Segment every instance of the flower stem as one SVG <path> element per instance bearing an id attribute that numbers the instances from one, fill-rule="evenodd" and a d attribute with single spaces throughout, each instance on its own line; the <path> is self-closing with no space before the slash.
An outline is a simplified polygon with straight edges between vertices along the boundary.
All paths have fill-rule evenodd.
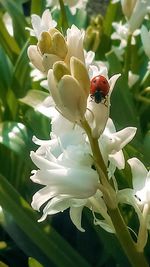
<path id="1" fill-rule="evenodd" d="M 127 227 L 123 219 L 115 200 L 117 198 L 116 194 L 114 190 L 111 186 L 108 179 L 107 170 L 99 148 L 98 140 L 92 137 L 90 126 L 88 124 L 86 120 L 85 120 L 81 122 L 82 126 L 85 130 L 89 139 L 94 160 L 95 160 L 96 168 L 99 175 L 99 176 L 103 175 L 100 178 L 102 185 L 107 187 L 109 200 L 114 199 L 114 204 L 110 205 L 110 201 L 105 201 L 106 205 L 107 205 L 108 213 L 110 217 L 116 232 L 116 235 L 132 267 L 147 267 L 149 266 L 143 253 L 138 251 L 136 245 L 136 244 L 133 240 Z M 103 200 L 106 200 L 105 196 Z M 109 195 L 110 192 L 110 196 Z"/>
<path id="2" fill-rule="evenodd" d="M 143 253 L 142 252 L 138 252 L 136 248 L 136 244 L 133 240 L 125 224 L 120 212 L 118 208 L 117 208 L 113 210 L 108 208 L 108 212 L 111 218 L 113 224 L 116 231 L 116 235 L 127 257 L 129 261 L 133 267 L 148 267 L 149 265 Z"/>
<path id="3" fill-rule="evenodd" d="M 149 213 L 149 205 L 147 204 L 145 204 L 143 208 L 143 220 L 140 224 L 139 231 L 137 239 L 137 243 L 136 245 L 137 249 L 139 252 L 143 252 L 145 246 L 147 241 L 148 233 L 146 225 L 147 227 L 147 221 Z"/>

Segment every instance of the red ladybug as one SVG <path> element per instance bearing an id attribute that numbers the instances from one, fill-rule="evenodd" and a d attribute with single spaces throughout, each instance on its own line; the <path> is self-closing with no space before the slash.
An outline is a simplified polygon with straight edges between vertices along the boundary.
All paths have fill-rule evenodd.
<path id="1" fill-rule="evenodd" d="M 106 98 L 107 94 L 108 95 L 110 87 L 108 82 L 106 78 L 105 77 L 101 75 L 98 75 L 94 77 L 91 81 L 90 90 L 91 98 L 98 104 L 102 102 L 103 99 L 104 101 L 105 104 Z"/>

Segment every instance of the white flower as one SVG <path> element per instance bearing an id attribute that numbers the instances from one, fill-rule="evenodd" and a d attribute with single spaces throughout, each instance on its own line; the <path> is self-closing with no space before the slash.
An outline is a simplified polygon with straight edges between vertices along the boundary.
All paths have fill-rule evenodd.
<path id="1" fill-rule="evenodd" d="M 107 121 L 109 117 L 110 107 L 110 97 L 113 89 L 117 80 L 120 76 L 120 74 L 113 75 L 109 80 L 108 77 L 108 72 L 106 67 L 101 68 L 100 71 L 95 65 L 94 69 L 94 73 L 93 71 L 94 76 L 101 75 L 105 77 L 108 81 L 110 87 L 109 92 L 106 99 L 106 103 L 103 103 L 103 101 L 98 104 L 93 100 L 92 100 L 90 94 L 88 98 L 87 105 L 86 118 L 89 123 L 92 130 L 92 133 L 93 137 L 97 138 L 101 135 L 105 128 Z"/>
<path id="2" fill-rule="evenodd" d="M 31 178 L 34 182 L 45 186 L 37 192 L 33 197 L 32 206 L 34 209 L 39 210 L 44 203 L 47 203 L 43 210 L 43 215 L 40 221 L 45 219 L 48 214 L 54 214 L 70 207 L 71 219 L 73 220 L 80 230 L 83 230 L 79 224 L 81 225 L 81 214 L 82 210 L 88 199 L 96 193 L 98 186 L 98 177 L 97 172 L 92 169 L 93 160 L 89 153 L 88 148 L 86 144 L 75 146 L 77 145 L 72 145 L 68 146 L 65 150 L 61 150 L 57 157 L 53 153 L 52 155 L 53 146 L 52 142 L 48 142 L 36 151 L 38 152 L 31 152 L 31 157 L 36 166 L 40 169 L 33 172 Z M 70 134 L 74 135 L 73 130 Z M 63 147 L 62 143 L 59 147 Z M 79 210 L 81 211 L 79 215 Z"/>
<path id="3" fill-rule="evenodd" d="M 121 41 L 120 46 L 122 48 L 126 47 L 127 43 L 127 41 L 129 34 L 128 24 L 126 23 L 127 24 L 122 24 L 121 20 L 119 23 L 115 22 L 112 23 L 112 25 L 115 30 L 115 32 L 111 35 L 111 39 L 114 40 L 119 40 Z"/>
<path id="4" fill-rule="evenodd" d="M 84 63 L 85 61 L 84 56 L 83 43 L 84 35 L 84 31 L 79 30 L 75 25 L 72 25 L 67 31 L 67 35 L 66 37 L 67 41 L 66 41 L 68 49 L 68 52 L 65 59 L 66 64 L 68 64 L 69 66 L 70 58 L 73 56 L 77 58 L 83 62 Z"/>
<path id="5" fill-rule="evenodd" d="M 148 31 L 146 27 L 143 25 L 141 29 L 141 37 L 143 45 L 143 46 L 145 53 L 148 57 L 150 60 L 150 44 L 149 46 L 150 42 L 150 31 Z"/>
<path id="6" fill-rule="evenodd" d="M 39 18 L 41 17 L 35 14 L 31 15 L 31 21 L 33 29 L 28 28 L 26 29 L 30 30 L 30 34 L 37 37 L 38 40 L 40 36 L 43 31 L 47 31 L 47 32 L 51 29 L 56 27 L 57 25 L 56 21 L 53 20 L 50 12 L 47 8 L 43 13 L 42 16 L 42 18 Z"/>
<path id="7" fill-rule="evenodd" d="M 148 0 L 120 0 L 113 0 L 112 3 L 116 3 L 120 1 L 122 6 L 122 10 L 127 19 L 128 24 L 130 33 L 132 33 L 137 29 L 139 28 L 143 21 L 145 16 L 149 13 L 150 9 L 150 1 Z"/>
<path id="8" fill-rule="evenodd" d="M 132 158 L 128 160 L 128 162 L 131 168 L 132 174 L 132 179 L 133 189 L 124 189 L 120 191 L 120 193 L 126 195 L 126 199 L 128 199 L 128 203 L 134 199 L 134 200 L 140 208 L 140 209 L 144 209 L 143 208 L 146 203 L 150 208 L 150 170 L 149 173 L 143 164 L 139 159 L 135 158 Z"/>
<path id="9" fill-rule="evenodd" d="M 102 155 L 105 162 L 106 166 L 108 166 L 108 160 L 110 164 L 109 165 L 110 176 L 112 177 L 116 167 L 119 169 L 124 169 L 125 165 L 125 161 L 122 149 L 132 140 L 135 135 L 136 131 L 136 128 L 134 127 L 127 127 L 117 132 L 116 131 L 115 127 L 112 120 L 109 118 L 106 125 L 105 129 L 103 133 L 100 137 L 99 142 Z"/>
<path id="10" fill-rule="evenodd" d="M 150 229 L 150 170 L 149 173 L 143 164 L 139 159 L 135 158 L 130 158 L 128 162 L 131 168 L 132 174 L 132 179 L 133 189 L 129 188 L 120 190 L 118 193 L 118 200 L 119 202 L 128 204 L 133 206 L 138 216 L 140 225 L 139 226 L 139 231 L 137 239 L 137 248 L 139 252 L 142 252 L 146 244 L 148 236 L 147 229 Z"/>
<path id="11" fill-rule="evenodd" d="M 64 0 L 64 4 L 68 6 L 70 9 L 73 15 L 75 14 L 77 9 L 84 9 L 86 7 L 87 1 L 88 0 Z M 59 7 L 59 1 L 57 0 L 47 0 L 47 6 L 54 7 Z"/>
<path id="12" fill-rule="evenodd" d="M 133 46 L 135 43 L 135 37 L 140 34 L 140 30 L 138 29 L 136 29 L 132 32 L 130 30 L 129 25 L 128 23 L 122 24 L 122 21 L 118 22 L 120 23 L 114 22 L 112 24 L 113 26 L 116 31 L 111 35 L 111 39 L 114 40 L 120 40 L 120 44 L 119 48 L 122 49 L 126 47 L 128 38 L 131 33 L 132 33 L 131 43 Z"/>
<path id="13" fill-rule="evenodd" d="M 133 159 L 129 159 L 128 162 L 131 167 L 132 174 L 132 178 L 134 194 L 136 196 L 138 203 L 142 206 L 147 203 L 150 207 L 150 170 L 149 173 L 141 161 L 136 158 L 131 158 Z"/>

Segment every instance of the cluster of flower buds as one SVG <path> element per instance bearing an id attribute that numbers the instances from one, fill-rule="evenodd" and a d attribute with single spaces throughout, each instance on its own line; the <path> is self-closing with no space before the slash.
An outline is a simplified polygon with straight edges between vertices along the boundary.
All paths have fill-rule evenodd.
<path id="1" fill-rule="evenodd" d="M 67 119 L 74 123 L 80 124 L 80 122 L 84 120 L 85 115 L 93 130 L 93 134 L 95 137 L 100 135 L 104 129 L 109 116 L 110 100 L 110 95 L 117 79 L 121 75 L 114 75 L 108 82 L 108 89 L 107 93 L 104 97 L 100 97 L 100 95 L 103 96 L 104 86 L 102 83 L 97 85 L 92 91 L 92 94 L 96 95 L 96 92 L 99 91 L 96 97 L 92 98 L 90 92 L 90 80 L 97 75 L 102 75 L 108 81 L 107 69 L 97 67 L 91 64 L 88 66 L 86 57 L 83 49 L 84 33 L 81 31 L 74 25 L 69 29 L 67 31 L 67 35 L 64 37 L 61 32 L 56 29 L 56 22 L 52 20 L 50 12 L 46 10 L 41 18 L 36 15 L 32 15 L 32 20 L 33 30 L 30 32 L 35 35 L 38 40 L 37 45 L 30 45 L 28 49 L 28 55 L 32 64 L 42 72 L 46 74 L 48 79 L 48 86 L 58 111 Z M 99 102 L 95 101 L 99 94 L 100 100 Z M 89 68 L 91 73 L 91 78 L 89 74 Z"/>

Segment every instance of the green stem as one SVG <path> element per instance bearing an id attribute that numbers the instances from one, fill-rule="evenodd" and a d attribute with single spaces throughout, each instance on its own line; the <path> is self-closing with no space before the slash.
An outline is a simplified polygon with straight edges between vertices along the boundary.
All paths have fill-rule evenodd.
<path id="1" fill-rule="evenodd" d="M 146 245 L 148 232 L 147 231 L 147 223 L 149 212 L 149 205 L 147 204 L 145 204 L 143 208 L 143 220 L 140 224 L 137 240 L 137 244 L 136 245 L 137 249 L 139 252 L 143 252 L 145 245 Z"/>
<path id="2" fill-rule="evenodd" d="M 107 176 L 107 169 L 105 165 L 104 161 L 100 152 L 98 141 L 98 139 L 97 138 L 93 138 L 92 136 L 91 129 L 89 125 L 86 120 L 82 121 L 81 123 L 86 132 L 89 139 L 90 143 L 94 158 L 97 164 L 98 162 L 101 169 L 105 176 L 106 178 Z"/>
<path id="3" fill-rule="evenodd" d="M 144 76 L 141 82 L 140 86 L 142 86 L 144 88 L 148 86 L 149 86 L 150 82 L 150 70 L 147 70 L 147 71 Z"/>
<path id="4" fill-rule="evenodd" d="M 116 235 L 132 267 L 147 267 L 149 266 L 145 258 L 143 253 L 137 251 L 136 244 L 133 240 L 125 223 L 123 219 L 119 209 L 115 204 L 116 203 L 112 204 L 113 209 L 110 204 L 108 206 L 109 201 L 105 201 L 107 206 L 108 211 L 108 215 L 109 214 L 116 232 Z M 86 120 L 81 122 L 82 126 L 85 130 L 89 139 L 93 155 L 94 160 L 95 160 L 97 172 L 99 173 L 100 179 L 103 185 L 103 186 L 107 186 L 108 191 L 110 194 L 110 200 L 112 192 L 114 195 L 115 191 L 114 190 L 109 183 L 108 179 L 107 170 L 99 148 L 98 139 L 93 138 L 92 136 L 91 129 Z M 115 197 L 113 196 L 112 195 L 112 200 L 114 197 L 115 200 L 116 195 L 115 193 Z M 101 179 L 101 174 L 103 177 L 103 179 Z"/>
<path id="5" fill-rule="evenodd" d="M 69 28 L 69 25 L 67 17 L 65 8 L 63 0 L 59 0 L 60 8 L 61 12 L 60 25 L 62 29 L 64 34 L 65 34 L 67 29 Z"/>
<path id="6" fill-rule="evenodd" d="M 117 208 L 113 210 L 108 208 L 108 212 L 111 218 L 113 224 L 116 231 L 116 235 L 127 257 L 129 261 L 133 267 L 149 267 L 149 265 L 143 253 L 142 252 L 138 252 L 136 248 L 136 245 L 131 237 L 131 236 L 125 224 L 120 212 L 118 208 Z"/>
<path id="7" fill-rule="evenodd" d="M 141 102 L 145 102 L 144 103 L 149 105 L 150 103 L 150 99 L 147 98 L 141 95 L 139 95 L 135 98 Z"/>

